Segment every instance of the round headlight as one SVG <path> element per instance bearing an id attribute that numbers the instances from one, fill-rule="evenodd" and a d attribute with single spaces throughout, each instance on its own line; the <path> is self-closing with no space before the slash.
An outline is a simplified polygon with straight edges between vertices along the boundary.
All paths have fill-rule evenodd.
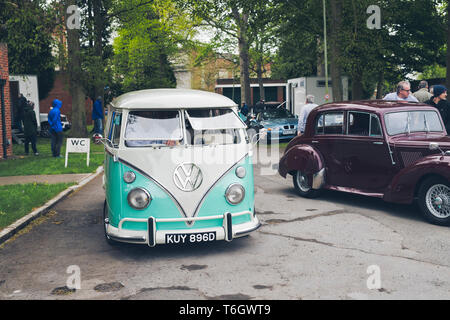
<path id="1" fill-rule="evenodd" d="M 149 204 L 151 200 L 151 197 L 148 191 L 144 189 L 140 188 L 135 188 L 129 192 L 127 199 L 130 206 L 135 209 L 142 210 L 140 209 L 145 209 Z"/>
<path id="2" fill-rule="evenodd" d="M 131 183 L 135 181 L 136 177 L 135 173 L 131 171 L 126 171 L 123 176 L 124 181 L 127 183 Z"/>
<path id="3" fill-rule="evenodd" d="M 231 184 L 227 189 L 225 194 L 226 198 L 226 199 L 230 204 L 235 205 L 241 202 L 244 198 L 245 194 L 245 190 L 243 186 L 239 184 Z"/>
<path id="4" fill-rule="evenodd" d="M 237 177 L 241 178 L 241 179 L 245 177 L 246 173 L 246 169 L 244 167 L 240 166 L 236 168 L 235 172 Z"/>

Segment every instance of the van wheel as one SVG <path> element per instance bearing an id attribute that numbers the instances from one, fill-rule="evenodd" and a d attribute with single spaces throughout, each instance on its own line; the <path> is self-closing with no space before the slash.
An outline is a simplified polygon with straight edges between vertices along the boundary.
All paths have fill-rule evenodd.
<path id="1" fill-rule="evenodd" d="M 418 194 L 418 200 L 419 206 L 426 220 L 433 224 L 440 225 L 450 225 L 450 186 L 449 182 L 442 178 L 436 177 L 430 177 L 421 184 Z"/>
<path id="2" fill-rule="evenodd" d="M 103 219 L 104 233 L 106 241 L 108 244 L 113 246 L 119 244 L 119 242 L 112 240 L 108 235 L 106 229 L 107 231 L 107 224 L 108 224 L 106 219 L 110 219 L 109 218 L 107 207 L 107 203 L 105 199 L 103 211 Z"/>
<path id="3" fill-rule="evenodd" d="M 312 182 L 310 177 L 300 171 L 295 171 L 293 175 L 293 183 L 296 190 L 299 195 L 306 198 L 313 198 L 318 197 L 321 193 L 322 190 L 318 190 L 312 189 Z"/>

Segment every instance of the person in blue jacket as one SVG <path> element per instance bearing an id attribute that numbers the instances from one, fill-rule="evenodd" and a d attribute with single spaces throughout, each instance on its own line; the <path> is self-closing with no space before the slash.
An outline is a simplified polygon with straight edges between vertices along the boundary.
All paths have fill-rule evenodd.
<path id="1" fill-rule="evenodd" d="M 102 105 L 102 100 L 100 96 L 99 96 L 93 105 L 92 115 L 92 119 L 94 123 L 94 130 L 93 128 L 94 133 L 98 134 L 102 134 L 103 132 L 103 121 L 104 115 Z"/>
<path id="2" fill-rule="evenodd" d="M 56 98 L 52 103 L 52 108 L 48 114 L 48 121 L 50 128 L 49 130 L 51 134 L 51 148 L 53 157 L 61 158 L 60 152 L 63 140 L 63 131 L 61 121 L 61 116 L 60 109 L 62 106 L 62 102 Z"/>

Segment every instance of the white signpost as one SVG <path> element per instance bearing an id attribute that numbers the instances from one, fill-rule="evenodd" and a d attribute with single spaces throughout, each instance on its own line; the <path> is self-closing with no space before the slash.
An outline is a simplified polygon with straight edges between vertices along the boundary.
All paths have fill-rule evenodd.
<path id="1" fill-rule="evenodd" d="M 75 153 L 87 153 L 87 166 L 89 166 L 90 146 L 90 139 L 86 138 L 67 138 L 66 146 L 65 161 L 65 167 L 67 167 L 68 163 L 68 155 L 70 152 Z"/>

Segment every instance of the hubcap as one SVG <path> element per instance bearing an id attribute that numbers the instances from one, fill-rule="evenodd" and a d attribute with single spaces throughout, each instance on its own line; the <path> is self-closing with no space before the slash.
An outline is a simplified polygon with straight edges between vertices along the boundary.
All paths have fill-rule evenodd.
<path id="1" fill-rule="evenodd" d="M 426 195 L 426 203 L 427 207 L 431 214 L 438 218 L 446 218 L 450 217 L 450 188 L 443 184 L 436 184 L 431 187 L 428 191 Z"/>
<path id="2" fill-rule="evenodd" d="M 299 171 L 297 173 L 297 183 L 301 191 L 306 192 L 308 192 L 311 188 L 308 179 L 304 174 Z"/>

